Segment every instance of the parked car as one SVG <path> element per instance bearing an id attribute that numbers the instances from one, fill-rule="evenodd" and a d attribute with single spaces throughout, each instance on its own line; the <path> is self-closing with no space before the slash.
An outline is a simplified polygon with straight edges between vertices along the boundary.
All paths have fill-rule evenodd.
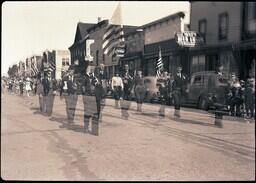
<path id="1" fill-rule="evenodd" d="M 226 107 L 226 102 L 227 96 L 229 89 L 229 85 L 228 80 L 222 77 L 218 76 L 216 72 L 212 71 L 202 71 L 204 72 L 199 72 L 192 74 L 191 79 L 189 85 L 188 83 L 187 91 L 184 97 L 185 103 L 190 104 L 196 104 L 197 105 L 199 109 L 207 110 L 217 104 L 224 105 L 222 106 Z"/>
<path id="2" fill-rule="evenodd" d="M 143 78 L 144 83 L 147 89 L 147 92 L 145 98 L 145 102 L 158 103 L 160 102 L 160 97 L 159 88 L 160 84 L 164 82 L 165 81 L 160 78 L 158 78 L 154 76 L 147 76 Z M 132 90 L 132 99 L 135 99 L 135 95 L 134 88 Z"/>

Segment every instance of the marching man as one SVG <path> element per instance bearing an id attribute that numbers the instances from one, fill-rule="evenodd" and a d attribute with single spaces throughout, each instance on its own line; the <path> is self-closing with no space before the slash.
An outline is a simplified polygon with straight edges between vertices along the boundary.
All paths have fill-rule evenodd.
<path id="1" fill-rule="evenodd" d="M 175 109 L 174 116 L 180 118 L 180 112 L 181 100 L 182 94 L 186 93 L 185 92 L 185 88 L 187 83 L 187 78 L 182 72 L 182 67 L 180 66 L 178 67 L 177 68 L 177 72 L 174 76 L 173 87 L 173 93 L 174 103 Z"/>

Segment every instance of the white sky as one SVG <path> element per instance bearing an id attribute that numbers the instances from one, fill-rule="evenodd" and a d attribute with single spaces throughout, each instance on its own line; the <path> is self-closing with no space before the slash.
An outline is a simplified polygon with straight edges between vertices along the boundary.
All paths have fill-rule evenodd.
<path id="1" fill-rule="evenodd" d="M 102 16 L 102 19 L 110 19 L 114 11 L 118 4 L 118 1 L 78 1 L 74 2 L 68 1 L 42 2 L 44 1 L 24 2 L 15 2 L 4 2 L 2 5 L 2 53 L 1 64 L 2 68 L 1 73 L 6 74 L 9 67 L 31 55 L 36 54 L 41 55 L 43 50 L 50 49 L 66 49 L 73 44 L 77 23 L 80 21 L 86 23 L 97 23 L 97 18 Z M 190 5 L 189 1 L 172 1 L 168 2 L 150 1 L 122 1 L 121 4 L 122 8 L 123 24 L 130 25 L 142 25 L 177 12 L 182 10 L 185 14 L 185 23 L 189 23 Z"/>

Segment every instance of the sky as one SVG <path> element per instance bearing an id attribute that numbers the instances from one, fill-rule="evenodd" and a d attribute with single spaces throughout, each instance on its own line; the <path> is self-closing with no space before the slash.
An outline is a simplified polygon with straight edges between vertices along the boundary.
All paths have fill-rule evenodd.
<path id="1" fill-rule="evenodd" d="M 73 44 L 77 25 L 78 22 L 91 23 L 97 23 L 98 17 L 105 19 L 110 19 L 114 11 L 118 4 L 118 1 L 47 1 L 36 1 L 24 2 L 5 1 L 2 5 L 2 29 L 1 33 L 2 38 L 1 57 L 1 75 L 6 75 L 9 67 L 30 56 L 35 55 L 42 55 L 42 52 L 47 49 L 67 49 Z M 189 23 L 190 7 L 190 3 L 187 1 L 136 1 L 121 1 L 123 25 L 134 25 L 139 26 L 180 11 L 185 12 L 185 23 Z"/>

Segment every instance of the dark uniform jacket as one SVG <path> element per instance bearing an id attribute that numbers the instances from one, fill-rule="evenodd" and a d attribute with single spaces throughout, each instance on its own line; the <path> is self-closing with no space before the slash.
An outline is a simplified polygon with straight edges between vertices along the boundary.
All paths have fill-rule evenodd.
<path id="1" fill-rule="evenodd" d="M 124 92 L 128 94 L 131 92 L 133 85 L 133 78 L 131 74 L 128 73 L 130 72 L 125 72 L 127 73 L 124 73 L 122 77 L 124 88 Z"/>
<path id="2" fill-rule="evenodd" d="M 92 84 L 96 82 L 92 81 L 93 79 L 94 78 L 90 75 L 86 74 L 83 79 L 82 85 L 83 95 L 93 95 L 94 91 L 93 91 L 94 89 L 94 85 Z"/>
<path id="3" fill-rule="evenodd" d="M 176 90 L 177 92 L 177 90 L 182 92 L 183 93 L 184 93 L 186 89 L 187 79 L 186 74 L 185 76 L 182 72 L 180 77 L 179 75 L 178 77 L 178 74 L 175 74 L 174 76 L 174 80 L 172 84 L 172 87 L 174 91 Z"/>

